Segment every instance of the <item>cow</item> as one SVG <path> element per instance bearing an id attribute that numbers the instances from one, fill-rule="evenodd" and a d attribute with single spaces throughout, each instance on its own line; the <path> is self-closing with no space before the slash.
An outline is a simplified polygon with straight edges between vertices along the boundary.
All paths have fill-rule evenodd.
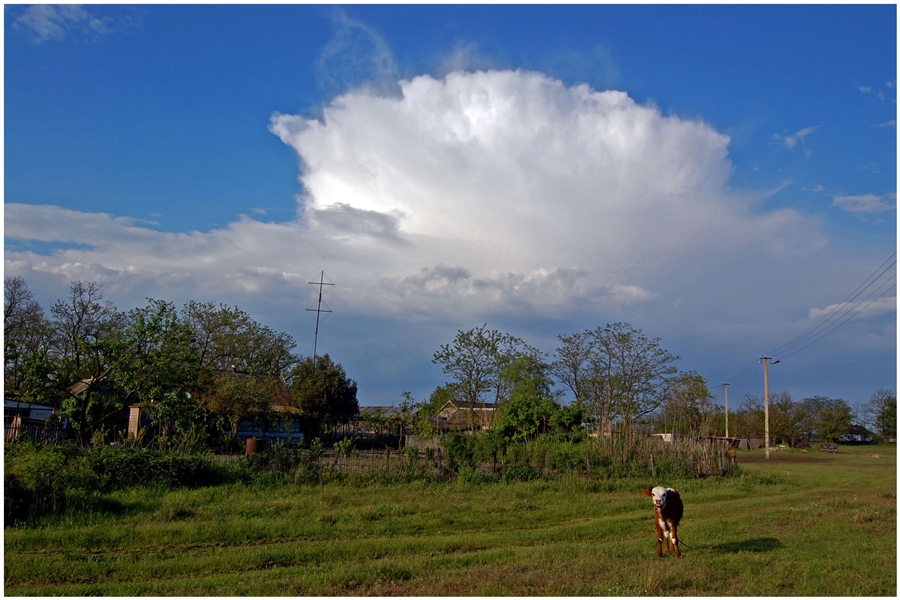
<path id="1" fill-rule="evenodd" d="M 652 498 L 654 508 L 658 545 L 658 556 L 663 557 L 662 547 L 664 538 L 667 552 L 674 548 L 677 559 L 681 557 L 677 533 L 677 527 L 683 515 L 683 504 L 679 494 L 675 489 L 658 486 L 651 489 L 645 489 L 644 494 Z"/>

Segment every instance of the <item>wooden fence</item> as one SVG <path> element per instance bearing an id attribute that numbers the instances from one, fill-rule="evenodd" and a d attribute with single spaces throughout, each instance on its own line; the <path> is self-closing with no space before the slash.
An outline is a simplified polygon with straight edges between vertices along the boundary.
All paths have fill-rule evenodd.
<path id="1" fill-rule="evenodd" d="M 326 469 L 334 472 L 353 473 L 365 473 L 377 470 L 387 472 L 422 471 L 432 474 L 444 474 L 446 467 L 446 452 L 441 448 L 437 448 L 432 452 L 413 452 L 392 450 L 376 451 L 354 451 L 349 456 L 333 450 L 326 451 L 319 462 Z"/>

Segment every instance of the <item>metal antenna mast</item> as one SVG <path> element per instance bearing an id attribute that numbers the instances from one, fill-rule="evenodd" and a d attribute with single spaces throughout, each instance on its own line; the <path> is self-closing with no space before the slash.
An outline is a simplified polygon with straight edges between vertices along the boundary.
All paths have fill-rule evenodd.
<path id="1" fill-rule="evenodd" d="M 314 341 L 314 365 L 317 364 L 317 341 L 319 326 L 320 314 L 323 312 L 331 313 L 333 311 L 325 309 L 326 310 L 321 309 L 322 299 L 322 287 L 325 285 L 336 285 L 333 283 L 324 283 L 324 269 L 320 275 L 320 282 L 308 282 L 308 284 L 319 285 L 318 304 L 316 309 L 306 309 L 307 311 L 316 312 L 316 325 Z"/>

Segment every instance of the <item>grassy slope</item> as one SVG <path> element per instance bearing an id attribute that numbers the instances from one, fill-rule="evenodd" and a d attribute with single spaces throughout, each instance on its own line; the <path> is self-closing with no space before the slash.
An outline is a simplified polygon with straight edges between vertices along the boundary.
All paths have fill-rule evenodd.
<path id="1" fill-rule="evenodd" d="M 5 595 L 13 595 L 381 595 L 896 595 L 896 448 L 842 447 L 840 454 L 777 452 L 767 462 L 760 451 L 738 454 L 743 470 L 757 476 L 727 481 L 635 482 L 538 482 L 488 486 L 436 485 L 281 487 L 266 490 L 230 487 L 170 492 L 138 490 L 116 495 L 122 514 L 74 519 L 37 528 L 5 530 Z M 653 483 L 678 486 L 687 507 L 681 530 L 684 559 L 656 558 L 652 513 L 640 487 Z"/>

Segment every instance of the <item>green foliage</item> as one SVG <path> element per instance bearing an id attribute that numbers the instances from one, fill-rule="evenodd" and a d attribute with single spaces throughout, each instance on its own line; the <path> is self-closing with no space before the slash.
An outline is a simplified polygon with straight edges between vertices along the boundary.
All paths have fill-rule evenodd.
<path id="1" fill-rule="evenodd" d="M 334 447 L 340 455 L 346 456 L 350 456 L 353 449 L 353 438 L 347 437 L 335 442 Z"/>
<path id="2" fill-rule="evenodd" d="M 824 440 L 835 441 L 844 435 L 849 429 L 855 416 L 850 405 L 842 399 L 834 399 L 821 396 L 815 396 L 802 400 L 810 414 L 811 422 L 815 432 Z"/>
<path id="3" fill-rule="evenodd" d="M 215 374 L 211 388 L 203 394 L 200 400 L 202 406 L 211 413 L 219 416 L 227 423 L 232 438 L 236 438 L 239 424 L 242 419 L 266 419 L 271 411 L 271 402 L 275 394 L 275 383 L 269 378 L 234 372 L 222 372 Z"/>
<path id="4" fill-rule="evenodd" d="M 134 487 L 160 486 L 165 488 L 196 487 L 221 482 L 222 474 L 205 455 L 195 454 L 186 455 L 140 448 L 101 446 L 91 449 L 68 445 L 39 445 L 29 442 L 6 444 L 4 470 L 5 492 L 5 517 L 10 522 L 37 518 L 76 509 L 94 495 Z"/>
<path id="5" fill-rule="evenodd" d="M 639 330 L 626 323 L 616 323 L 568 336 L 558 335 L 561 344 L 556 353 L 557 360 L 551 365 L 554 375 L 575 394 L 576 402 L 584 407 L 588 416 L 602 430 L 612 429 L 613 423 L 617 423 L 624 432 L 630 435 L 639 420 L 657 409 L 663 403 L 670 378 L 678 372 L 673 363 L 679 358 L 661 347 L 659 338 L 649 339 Z"/>
<path id="6" fill-rule="evenodd" d="M 47 319 L 22 278 L 5 279 L 4 347 L 6 392 L 15 393 L 20 401 L 47 404 L 60 409 L 60 415 L 76 430 L 79 440 L 86 445 L 94 436 L 95 431 L 107 430 L 115 440 L 123 407 L 139 404 L 166 435 L 206 424 L 223 425 L 232 435 L 238 419 L 262 414 L 252 383 L 217 385 L 212 373 L 235 370 L 243 372 L 281 375 L 299 360 L 292 352 L 296 344 L 290 336 L 261 325 L 240 309 L 190 301 L 180 314 L 171 303 L 149 298 L 146 305 L 123 314 L 104 298 L 103 286 L 95 282 L 72 281 L 67 297 L 54 303 Z M 69 391 L 73 384 L 87 382 L 80 390 Z"/>
<path id="7" fill-rule="evenodd" d="M 896 394 L 893 390 L 879 389 L 873 394 L 868 403 L 864 404 L 863 411 L 869 422 L 882 440 L 883 441 L 896 440 L 897 432 L 897 399 Z"/>
<path id="8" fill-rule="evenodd" d="M 467 331 L 459 330 L 452 344 L 445 344 L 433 355 L 432 362 L 441 365 L 444 373 L 453 378 L 452 389 L 458 400 L 464 403 L 472 409 L 479 403 L 490 401 L 501 402 L 507 399 L 517 383 L 523 384 L 528 375 L 534 389 L 542 389 L 547 379 L 539 379 L 547 373 L 543 365 L 540 352 L 524 343 L 520 338 L 494 330 L 488 330 L 486 324 Z M 470 411 L 470 424 L 474 427 L 474 411 Z"/>
<path id="9" fill-rule="evenodd" d="M 275 331 L 259 323 L 244 311 L 236 307 L 191 301 L 184 306 L 181 319 L 192 331 L 194 351 L 204 368 L 214 371 L 226 371 L 233 370 L 251 373 L 263 373 L 277 375 L 288 372 L 299 360 L 293 353 L 296 343 L 290 335 Z"/>
<path id="10" fill-rule="evenodd" d="M 458 432 L 452 432 L 444 439 L 444 447 L 446 451 L 447 459 L 447 468 L 451 471 L 459 471 L 465 467 L 470 469 L 474 469 L 476 465 L 476 459 L 475 452 L 477 443 L 477 439 L 473 436 Z"/>
<path id="11" fill-rule="evenodd" d="M 340 364 L 332 361 L 328 354 L 316 358 L 308 357 L 297 365 L 291 372 L 291 386 L 294 396 L 295 405 L 306 415 L 312 418 L 319 425 L 330 425 L 359 412 L 356 382 L 349 378 Z M 312 432 L 313 436 L 318 432 Z"/>

